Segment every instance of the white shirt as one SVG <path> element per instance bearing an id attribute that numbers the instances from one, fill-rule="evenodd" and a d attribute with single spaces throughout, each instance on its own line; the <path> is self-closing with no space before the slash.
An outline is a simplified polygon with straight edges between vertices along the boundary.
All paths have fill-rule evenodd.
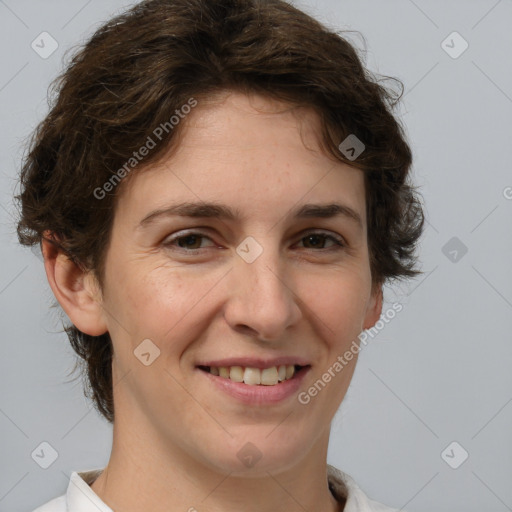
<path id="1" fill-rule="evenodd" d="M 94 493 L 90 486 L 104 469 L 94 469 L 89 471 L 79 472 L 72 472 L 66 493 L 37 508 L 32 512 L 115 512 L 110 508 Z M 327 465 L 329 482 L 331 491 L 338 501 L 345 497 L 346 502 L 343 512 L 398 512 L 398 509 L 393 509 L 368 498 L 358 486 L 351 476 L 330 465 Z"/>

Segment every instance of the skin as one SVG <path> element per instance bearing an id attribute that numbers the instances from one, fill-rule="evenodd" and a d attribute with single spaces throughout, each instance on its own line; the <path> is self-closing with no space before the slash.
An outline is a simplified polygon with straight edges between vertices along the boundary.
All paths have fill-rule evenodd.
<path id="1" fill-rule="evenodd" d="M 331 420 L 342 402 L 354 372 L 357 356 L 306 406 L 294 396 L 274 406 L 248 406 L 213 388 L 206 377 L 194 367 L 202 361 L 233 356 L 272 357 L 290 355 L 306 357 L 312 367 L 299 391 L 306 391 L 350 346 L 360 332 L 374 325 L 382 312 L 382 289 L 372 286 L 367 241 L 363 172 L 323 154 L 318 147 L 319 119 L 311 109 L 294 110 L 274 100 L 232 92 L 213 102 L 200 104 L 187 116 L 177 151 L 125 183 L 115 214 L 111 243 L 107 253 L 105 282 L 102 291 L 91 273 L 83 273 L 52 245 L 44 242 L 45 268 L 54 294 L 74 325 L 91 336 L 109 332 L 114 346 L 113 372 L 115 416 L 112 453 L 107 467 L 91 488 L 116 512 L 148 510 L 171 512 L 194 510 L 213 512 L 337 511 L 345 508 L 332 497 L 327 485 L 326 462 Z M 244 218 L 237 220 L 171 217 L 161 218 L 143 229 L 136 227 L 148 213 L 179 201 L 216 201 L 238 209 Z M 341 202 L 359 213 L 362 226 L 344 216 L 295 220 L 288 214 L 302 204 Z M 160 355 L 147 367 L 133 354 L 135 348 L 147 337 L 160 349 Z M 250 235 L 264 248 L 262 254 L 249 265 L 235 250 Z M 249 441 L 263 456 L 252 468 L 243 466 L 236 454 Z M 167 247 L 170 236 L 191 228 L 205 236 L 180 247 L 177 241 Z M 342 236 L 347 246 L 341 248 L 328 238 L 309 239 L 306 230 Z"/>

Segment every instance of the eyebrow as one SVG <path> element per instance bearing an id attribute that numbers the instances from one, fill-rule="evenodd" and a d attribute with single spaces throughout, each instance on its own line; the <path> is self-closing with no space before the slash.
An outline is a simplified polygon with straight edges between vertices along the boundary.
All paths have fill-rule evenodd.
<path id="1" fill-rule="evenodd" d="M 225 220 L 235 221 L 243 218 L 240 211 L 219 203 L 193 202 L 185 202 L 152 211 L 140 221 L 138 228 L 143 228 L 153 223 L 160 218 L 176 216 L 198 218 L 214 218 Z M 317 218 L 331 218 L 342 216 L 356 223 L 361 227 L 364 226 L 361 217 L 355 210 L 348 206 L 340 203 L 329 203 L 327 204 L 306 204 L 292 211 L 288 216 L 296 219 Z"/>

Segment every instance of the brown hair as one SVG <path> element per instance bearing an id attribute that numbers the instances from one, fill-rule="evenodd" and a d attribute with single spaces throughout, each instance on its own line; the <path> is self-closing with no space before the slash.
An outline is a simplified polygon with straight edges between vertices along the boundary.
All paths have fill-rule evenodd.
<path id="1" fill-rule="evenodd" d="M 181 124 L 171 127 L 170 118 L 192 99 L 208 98 L 227 90 L 257 93 L 298 106 L 312 107 L 320 117 L 322 128 L 321 139 L 324 150 L 341 161 L 364 171 L 365 178 L 370 264 L 373 284 L 382 285 L 386 280 L 417 276 L 415 249 L 423 229 L 424 217 L 418 194 L 408 180 L 412 156 L 401 127 L 391 112 L 404 91 L 398 79 L 399 92 L 385 86 L 364 68 L 353 46 L 347 40 L 283 0 L 146 0 L 104 24 L 72 59 L 67 68 L 52 84 L 53 100 L 50 111 L 34 132 L 20 174 L 20 218 L 17 229 L 20 244 L 29 246 L 40 242 L 46 230 L 53 235 L 67 255 L 83 269 L 93 271 L 101 286 L 104 281 L 104 266 L 119 187 L 104 187 L 123 168 L 160 125 L 168 128 L 143 161 L 145 167 L 161 158 L 176 140 Z M 114 421 L 112 384 L 112 345 L 109 333 L 91 337 L 71 325 L 64 328 L 86 374 L 86 393 L 109 423 Z M 338 147 L 350 133 L 364 143 L 365 149 L 357 159 L 351 161 Z M 143 167 L 133 163 L 131 174 Z"/>

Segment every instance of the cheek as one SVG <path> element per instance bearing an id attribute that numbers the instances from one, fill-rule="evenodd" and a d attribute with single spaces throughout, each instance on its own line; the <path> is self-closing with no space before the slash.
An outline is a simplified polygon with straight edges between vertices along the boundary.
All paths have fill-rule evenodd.
<path id="1" fill-rule="evenodd" d="M 365 313 L 370 293 L 370 287 L 368 279 L 360 274 L 354 273 L 352 274 L 330 274 L 328 278 L 317 280 L 314 285 L 304 289 L 304 293 L 301 296 L 306 304 L 312 309 L 314 314 L 318 319 L 316 323 L 322 325 L 329 339 L 336 343 L 342 343 L 349 338 L 354 338 L 362 331 Z"/>
<path id="2" fill-rule="evenodd" d="M 194 305 L 200 300 L 202 287 L 200 283 L 193 280 L 181 278 L 178 273 L 169 271 L 155 271 L 153 272 L 142 272 L 138 276 L 131 276 L 129 285 L 124 298 L 125 302 L 126 313 L 139 331 L 145 331 L 143 335 L 152 336 L 163 341 L 162 337 L 181 322 Z"/>
<path id="3" fill-rule="evenodd" d="M 172 268 L 165 264 L 157 267 L 141 268 L 133 265 L 134 270 L 118 277 L 124 283 L 117 293 L 118 303 L 122 305 L 119 314 L 127 325 L 132 344 L 138 344 L 142 339 L 150 338 L 161 350 L 163 355 L 180 353 L 195 336 L 200 334 L 212 320 L 215 310 L 211 302 L 215 296 L 215 286 L 222 277 L 223 272 L 199 273 L 185 267 L 177 268 L 175 264 Z"/>

